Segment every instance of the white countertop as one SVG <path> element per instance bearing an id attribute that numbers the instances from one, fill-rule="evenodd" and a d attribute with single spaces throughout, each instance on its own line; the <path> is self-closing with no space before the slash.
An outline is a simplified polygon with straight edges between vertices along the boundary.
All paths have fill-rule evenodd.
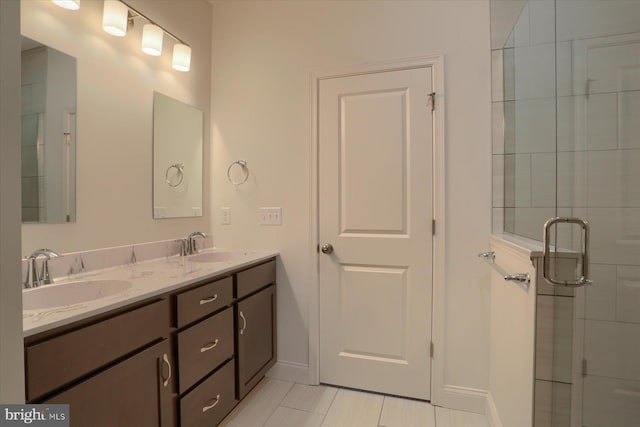
<path id="1" fill-rule="evenodd" d="M 277 256 L 278 252 L 256 251 L 238 251 L 232 251 L 231 260 L 220 262 L 194 262 L 188 257 L 175 256 L 147 261 L 63 277 L 46 286 L 51 287 L 69 282 L 99 280 L 124 280 L 132 283 L 132 287 L 121 293 L 108 297 L 71 305 L 23 311 L 23 332 L 24 338 L 53 328 L 65 325 L 100 314 L 190 285 L 206 279 L 221 275 Z M 221 252 L 220 248 L 201 252 Z M 39 288 L 22 291 L 25 292 L 38 292 Z"/>

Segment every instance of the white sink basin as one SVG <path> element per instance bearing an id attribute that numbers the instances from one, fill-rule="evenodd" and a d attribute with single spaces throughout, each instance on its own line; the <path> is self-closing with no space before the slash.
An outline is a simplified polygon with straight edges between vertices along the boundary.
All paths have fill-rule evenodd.
<path id="1" fill-rule="evenodd" d="M 244 253 L 240 253 L 228 251 L 219 251 L 215 252 L 202 253 L 189 256 L 188 259 L 193 262 L 206 263 L 225 262 L 237 257 Z"/>
<path id="2" fill-rule="evenodd" d="M 23 310 L 30 310 L 43 309 L 70 305 L 97 300 L 124 292 L 133 286 L 131 282 L 120 280 L 90 280 L 86 281 L 71 282 L 59 284 L 45 285 L 38 288 L 23 290 Z"/>

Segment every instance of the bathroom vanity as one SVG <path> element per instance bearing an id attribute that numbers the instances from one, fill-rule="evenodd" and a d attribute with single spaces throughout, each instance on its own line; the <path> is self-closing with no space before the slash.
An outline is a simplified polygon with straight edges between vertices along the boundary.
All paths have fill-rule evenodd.
<path id="1" fill-rule="evenodd" d="M 173 272 L 165 259 L 145 264 L 146 271 L 163 270 L 156 279 L 163 285 L 151 290 L 152 275 L 134 271 L 120 274 L 140 275 L 141 290 L 136 297 L 136 280 L 128 298 L 115 298 L 92 311 L 80 306 L 82 317 L 59 310 L 50 314 L 47 321 L 54 326 L 33 328 L 39 332 L 31 334 L 25 329 L 26 400 L 31 403 L 70 403 L 71 426 L 193 427 L 217 425 L 260 380 L 276 361 L 276 313 L 275 254 L 245 257 L 240 263 L 192 263 L 187 260 L 174 261 Z"/>

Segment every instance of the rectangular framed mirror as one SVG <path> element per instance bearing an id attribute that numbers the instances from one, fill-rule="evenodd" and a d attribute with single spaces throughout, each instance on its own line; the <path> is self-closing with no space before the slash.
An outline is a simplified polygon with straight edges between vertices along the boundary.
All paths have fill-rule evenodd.
<path id="1" fill-rule="evenodd" d="M 60 223 L 75 222 L 76 216 L 76 58 L 23 36 L 22 41 L 21 66 L 21 86 L 22 100 L 21 123 L 21 140 L 22 223 Z"/>
<path id="2" fill-rule="evenodd" d="M 153 219 L 202 216 L 203 166 L 203 112 L 189 105 L 154 91 L 153 126 Z"/>

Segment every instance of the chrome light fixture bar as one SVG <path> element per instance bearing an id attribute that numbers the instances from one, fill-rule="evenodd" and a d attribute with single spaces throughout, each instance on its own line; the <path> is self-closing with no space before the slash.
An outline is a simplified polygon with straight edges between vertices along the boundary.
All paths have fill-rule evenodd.
<path id="1" fill-rule="evenodd" d="M 142 39 L 142 50 L 147 54 L 154 56 L 160 56 L 162 52 L 162 47 L 163 37 L 165 34 L 174 40 L 173 55 L 172 65 L 175 70 L 186 72 L 190 70 L 191 52 L 190 46 L 181 39 L 151 19 L 147 16 L 124 1 L 118 0 L 105 0 L 103 14 L 103 29 L 108 33 L 117 36 L 125 36 L 129 22 L 133 25 L 133 19 L 139 17 L 145 19 L 148 23 L 144 25 Z"/>

